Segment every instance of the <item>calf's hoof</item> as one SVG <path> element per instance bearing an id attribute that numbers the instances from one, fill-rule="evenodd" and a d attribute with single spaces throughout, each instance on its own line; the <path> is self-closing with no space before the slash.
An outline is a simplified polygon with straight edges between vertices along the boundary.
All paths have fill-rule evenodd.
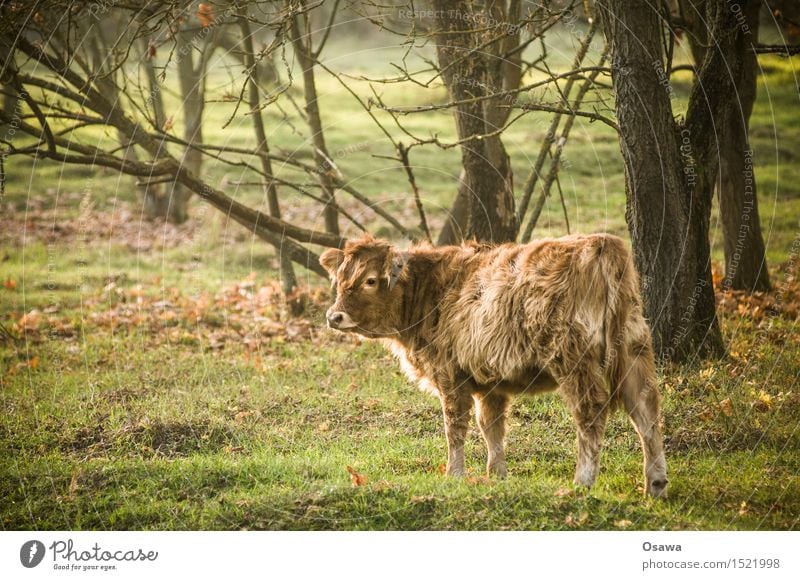
<path id="1" fill-rule="evenodd" d="M 487 475 L 496 477 L 500 479 L 505 479 L 508 473 L 507 466 L 506 462 L 499 462 L 492 464 L 487 465 Z"/>
<path id="2" fill-rule="evenodd" d="M 597 468 L 590 466 L 585 467 L 579 467 L 576 471 L 573 481 L 575 486 L 581 487 L 589 489 L 593 486 L 596 480 L 598 472 Z"/>
<path id="3" fill-rule="evenodd" d="M 461 477 L 465 476 L 465 468 L 462 466 L 451 466 L 447 465 L 446 474 L 449 477 Z"/>
<path id="4" fill-rule="evenodd" d="M 647 493 L 654 498 L 667 498 L 667 485 L 668 481 L 664 478 L 665 479 L 655 479 L 647 483 Z"/>

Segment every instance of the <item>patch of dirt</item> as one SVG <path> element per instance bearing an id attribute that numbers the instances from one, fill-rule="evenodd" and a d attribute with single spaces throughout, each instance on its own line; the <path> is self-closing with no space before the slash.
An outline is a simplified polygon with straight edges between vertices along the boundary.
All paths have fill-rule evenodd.
<path id="1" fill-rule="evenodd" d="M 110 455 L 138 455 L 168 457 L 184 457 L 200 451 L 217 451 L 234 447 L 236 436 L 232 428 L 220 423 L 216 423 L 206 420 L 190 422 L 153 420 L 145 417 L 137 421 L 131 422 L 116 430 L 111 429 L 102 421 L 95 425 L 82 427 L 62 440 L 60 447 L 66 452 L 78 453 L 84 455 L 86 459 Z"/>
<path id="2" fill-rule="evenodd" d="M 64 209 L 31 210 L 24 212 L 0 211 L 0 244 L 6 244 L 10 247 L 20 247 L 35 241 L 51 244 L 68 245 L 72 243 L 88 244 L 96 241 L 125 245 L 135 251 L 146 251 L 157 249 L 178 247 L 192 241 L 201 225 L 199 220 L 190 218 L 186 223 L 179 225 L 172 224 L 159 219 L 148 220 L 130 204 L 119 202 L 110 212 L 82 206 L 78 216 L 67 215 Z"/>

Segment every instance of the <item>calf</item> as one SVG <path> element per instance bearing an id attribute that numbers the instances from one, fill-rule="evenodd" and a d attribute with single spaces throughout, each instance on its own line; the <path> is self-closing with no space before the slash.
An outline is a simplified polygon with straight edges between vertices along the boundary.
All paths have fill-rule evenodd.
<path id="1" fill-rule="evenodd" d="M 574 483 L 590 488 L 598 475 L 601 443 L 609 412 L 620 404 L 627 412 L 639 436 L 644 454 L 645 490 L 656 498 L 666 492 L 666 465 L 659 422 L 659 401 L 649 329 L 643 316 L 637 275 L 623 240 L 611 235 L 575 235 L 556 239 L 544 239 L 525 245 L 468 245 L 444 247 L 417 246 L 403 252 L 387 242 L 368 237 L 348 242 L 343 250 L 329 248 L 319 260 L 335 282 L 337 299 L 326 315 L 330 328 L 384 341 L 395 354 L 409 378 L 441 399 L 448 450 L 447 474 L 464 475 L 464 443 L 473 404 L 476 410 L 477 422 L 488 448 L 488 473 L 506 476 L 504 445 L 507 409 L 513 395 L 559 389 L 576 422 L 578 455 Z"/>

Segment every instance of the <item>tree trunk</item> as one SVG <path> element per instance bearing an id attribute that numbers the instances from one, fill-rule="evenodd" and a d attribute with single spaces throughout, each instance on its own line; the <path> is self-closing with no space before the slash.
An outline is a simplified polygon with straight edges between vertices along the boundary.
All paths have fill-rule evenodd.
<path id="1" fill-rule="evenodd" d="M 203 142 L 202 117 L 204 106 L 204 72 L 202 62 L 195 66 L 192 44 L 193 40 L 192 33 L 188 31 L 182 31 L 177 34 L 177 67 L 182 100 L 183 120 L 183 139 L 190 144 Z M 192 192 L 183 185 L 172 183 L 169 192 L 167 218 L 174 223 L 184 223 L 188 218 L 188 205 Z M 199 177 L 202 169 L 202 152 L 191 147 L 186 147 L 181 164 L 190 172 Z"/>
<path id="2" fill-rule="evenodd" d="M 756 44 L 758 35 L 760 3 L 753 2 L 743 10 L 751 35 L 746 44 L 743 66 L 737 82 L 738 106 L 721 130 L 720 167 L 717 189 L 724 241 L 725 267 L 725 279 L 722 287 L 748 291 L 767 291 L 771 289 L 766 259 L 765 247 L 761 231 L 752 152 L 749 141 L 749 122 L 757 92 L 757 55 L 749 49 L 751 43 Z"/>
<path id="3" fill-rule="evenodd" d="M 686 31 L 692 56 L 696 67 L 699 68 L 705 60 L 706 50 L 708 46 L 709 23 L 706 18 L 707 6 L 708 0 L 678 0 L 678 9 Z"/>
<path id="4" fill-rule="evenodd" d="M 149 47 L 147 38 L 141 38 L 140 42 L 142 55 L 141 64 L 144 70 L 149 91 L 146 103 L 147 108 L 152 108 L 153 122 L 160 130 L 164 127 L 166 120 L 161 84 L 159 83 L 153 60 L 156 56 L 148 54 Z M 145 214 L 149 219 L 160 218 L 169 219 L 169 198 L 164 192 L 162 187 L 158 184 L 144 185 L 141 189 L 141 197 Z M 167 146 L 162 142 L 162 148 Z"/>
<path id="5" fill-rule="evenodd" d="M 682 128 L 675 124 L 668 93 L 661 84 L 664 73 L 662 61 L 662 24 L 658 11 L 648 4 L 621 0 L 601 0 L 600 5 L 606 35 L 612 49 L 612 79 L 616 96 L 615 103 L 620 130 L 620 144 L 625 166 L 627 202 L 626 216 L 632 241 L 635 264 L 640 275 L 646 315 L 652 331 L 655 350 L 661 358 L 682 361 L 697 356 L 715 356 L 725 352 L 716 315 L 710 265 L 708 230 L 713 183 L 710 168 L 702 165 L 709 153 L 699 151 L 695 131 L 708 128 L 699 126 Z"/>
<path id="6" fill-rule="evenodd" d="M 255 63 L 253 43 L 249 22 L 244 15 L 239 19 L 244 51 L 243 58 L 243 64 L 250 73 L 248 92 L 248 103 L 253 121 L 253 125 L 257 143 L 256 152 L 259 156 L 265 177 L 264 190 L 268 202 L 269 212 L 272 217 L 280 218 L 281 214 L 271 161 L 269 154 L 269 148 L 261 111 L 259 107 L 259 71 Z M 297 281 L 291 259 L 281 248 L 276 248 L 280 264 L 280 272 L 283 293 L 287 296 L 293 292 L 297 286 Z"/>
<path id="7" fill-rule="evenodd" d="M 761 2 L 752 2 L 742 8 L 741 14 L 748 29 L 747 40 L 744 44 L 743 65 L 736 79 L 736 94 L 739 105 L 725 124 L 719 124 L 720 162 L 718 179 L 716 185 L 724 242 L 725 266 L 725 278 L 722 287 L 748 291 L 766 291 L 771 288 L 766 259 L 765 248 L 761 231 L 752 152 L 749 142 L 749 122 L 756 96 L 758 64 L 756 54 L 750 50 L 750 44 L 757 43 Z M 708 26 L 706 16 L 707 0 L 680 0 L 681 16 L 686 24 L 692 55 L 698 68 L 704 63 L 708 45 Z"/>
<path id="8" fill-rule="evenodd" d="M 339 231 L 338 218 L 338 212 L 335 201 L 335 181 L 332 174 L 335 169 L 332 165 L 332 159 L 326 146 L 319 107 L 314 74 L 315 58 L 313 51 L 310 30 L 306 28 L 304 41 L 299 22 L 300 16 L 295 15 L 292 19 L 290 25 L 290 39 L 293 45 L 295 55 L 302 70 L 303 77 L 307 119 L 314 148 L 314 158 L 316 166 L 320 172 L 319 178 L 324 197 L 328 202 L 324 209 L 324 217 L 327 232 L 338 235 Z M 306 8 L 305 3 L 301 1 L 301 8 Z M 303 17 L 308 21 L 308 14 Z"/>
<path id="9" fill-rule="evenodd" d="M 497 105 L 487 99 L 458 104 L 455 111 L 458 137 L 462 142 L 463 185 L 468 201 L 466 237 L 492 242 L 513 241 L 516 237 L 518 226 L 514 209 L 513 183 L 510 162 L 499 135 L 484 136 L 497 130 L 504 122 L 502 115 L 492 114 Z M 436 0 L 433 4 L 436 15 L 437 30 L 436 37 L 439 66 L 452 99 L 458 101 L 480 98 L 497 90 L 498 79 L 503 78 L 498 64 L 489 50 L 474 50 L 485 42 L 485 36 L 474 33 L 485 23 L 499 22 L 496 12 L 488 13 L 475 12 L 471 2 L 464 0 L 456 2 Z"/>
<path id="10" fill-rule="evenodd" d="M 3 92 L 2 101 L 2 110 L 12 116 L 17 116 L 18 96 L 14 87 L 9 84 L 1 84 L 0 88 Z M 1 122 L 0 126 L 2 126 Z"/>

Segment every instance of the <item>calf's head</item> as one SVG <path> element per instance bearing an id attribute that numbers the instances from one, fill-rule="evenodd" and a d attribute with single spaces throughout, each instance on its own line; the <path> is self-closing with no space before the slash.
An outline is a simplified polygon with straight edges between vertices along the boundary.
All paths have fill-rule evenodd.
<path id="1" fill-rule="evenodd" d="M 367 237 L 347 242 L 343 250 L 335 249 L 325 250 L 319 261 L 329 274 L 336 289 L 336 301 L 326 313 L 329 328 L 347 332 L 354 332 L 371 338 L 396 334 L 401 297 L 397 284 L 405 276 L 405 261 L 403 255 L 386 242 Z"/>

